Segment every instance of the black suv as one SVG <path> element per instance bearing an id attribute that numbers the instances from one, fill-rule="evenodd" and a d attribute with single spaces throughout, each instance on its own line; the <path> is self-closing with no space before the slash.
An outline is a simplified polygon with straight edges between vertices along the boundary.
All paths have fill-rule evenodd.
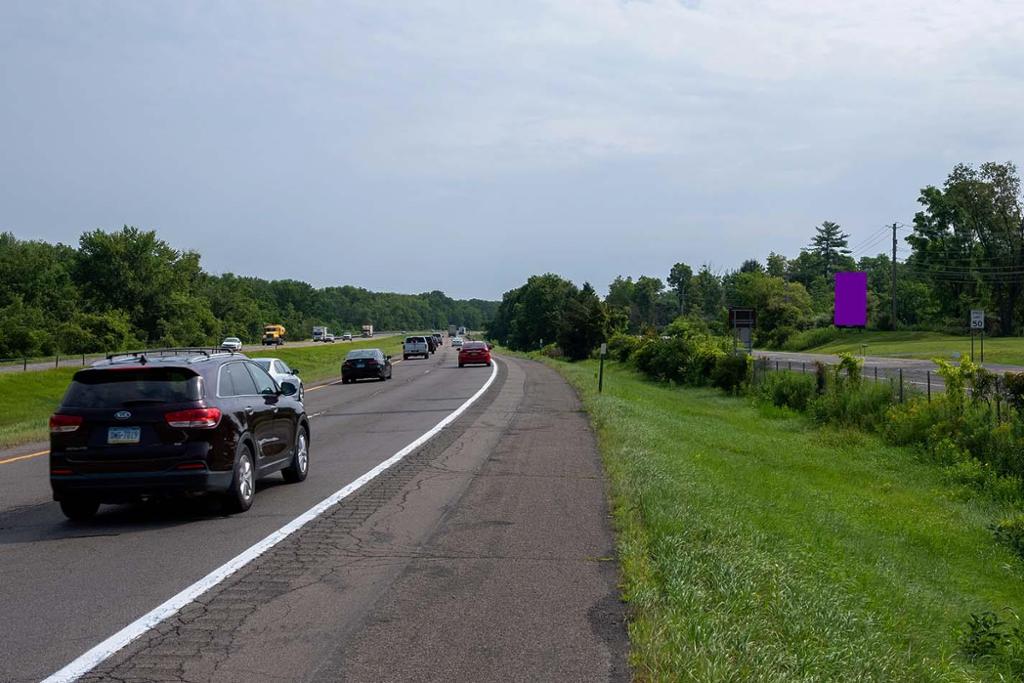
<path id="1" fill-rule="evenodd" d="M 304 481 L 309 467 L 309 423 L 295 386 L 287 381 L 279 386 L 267 372 L 242 354 L 218 349 L 153 349 L 112 355 L 75 374 L 57 412 L 50 418 L 50 479 L 54 497 L 68 518 L 79 520 L 93 516 L 101 503 L 122 503 L 149 497 L 214 493 L 222 496 L 228 510 L 242 513 L 252 505 L 256 479 L 280 470 L 287 482 Z"/>

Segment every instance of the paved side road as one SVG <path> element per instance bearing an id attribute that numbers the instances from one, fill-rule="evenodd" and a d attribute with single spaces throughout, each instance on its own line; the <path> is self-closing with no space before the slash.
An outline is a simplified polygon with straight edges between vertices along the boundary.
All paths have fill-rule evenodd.
<path id="1" fill-rule="evenodd" d="M 864 376 L 872 380 L 876 375 L 881 380 L 897 379 L 901 370 L 906 384 L 922 389 L 930 383 L 933 390 L 941 390 L 944 386 L 941 377 L 937 374 L 938 366 L 930 360 L 901 358 L 876 357 L 870 356 L 864 357 L 856 356 L 863 359 Z M 754 351 L 755 357 L 767 359 L 773 369 L 777 366 L 781 370 L 814 372 L 814 364 L 818 362 L 830 365 L 838 364 L 840 359 L 837 355 L 813 353 L 773 351 Z M 986 363 L 983 367 L 997 374 L 1009 372 L 1024 372 L 1024 367 Z"/>
<path id="2" fill-rule="evenodd" d="M 463 417 L 417 451 L 262 558 L 93 671 L 85 680 L 150 681 L 623 681 L 629 678 L 623 608 L 618 599 L 617 569 L 600 462 L 592 432 L 574 392 L 553 370 L 533 362 L 502 358 L 498 382 Z"/>

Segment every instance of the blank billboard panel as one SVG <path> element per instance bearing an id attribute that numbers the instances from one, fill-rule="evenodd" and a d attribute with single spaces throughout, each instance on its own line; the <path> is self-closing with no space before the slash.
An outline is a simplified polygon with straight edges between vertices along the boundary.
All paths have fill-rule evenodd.
<path id="1" fill-rule="evenodd" d="M 863 272 L 840 272 L 835 274 L 835 289 L 834 324 L 838 327 L 865 327 L 867 323 L 867 274 Z"/>

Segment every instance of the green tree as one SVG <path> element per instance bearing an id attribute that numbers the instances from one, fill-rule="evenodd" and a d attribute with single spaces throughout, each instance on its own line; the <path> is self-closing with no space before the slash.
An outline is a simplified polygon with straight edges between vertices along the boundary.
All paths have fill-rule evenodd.
<path id="1" fill-rule="evenodd" d="M 572 360 L 581 360 L 589 357 L 596 347 L 605 340 L 605 331 L 608 320 L 605 308 L 590 283 L 584 283 L 583 287 L 574 295 L 566 299 L 561 317 L 561 326 L 557 343 L 565 355 Z"/>
<path id="2" fill-rule="evenodd" d="M 908 264 L 931 284 L 936 303 L 950 320 L 961 320 L 969 307 L 992 305 L 998 314 L 1000 334 L 1016 334 L 1021 330 L 1020 320 L 1024 307 L 1024 213 L 1022 207 L 1020 179 L 1015 164 L 989 162 L 976 169 L 963 163 L 953 168 L 942 189 L 930 186 L 923 189 L 918 201 L 924 208 L 914 216 L 914 233 L 906 239 L 913 249 Z"/>
<path id="3" fill-rule="evenodd" d="M 848 245 L 849 234 L 843 232 L 838 224 L 825 220 L 821 225 L 815 229 L 816 233 L 812 239 L 807 251 L 814 256 L 820 267 L 820 274 L 827 280 L 831 280 L 832 275 L 838 270 L 851 268 L 853 264 Z"/>
<path id="4" fill-rule="evenodd" d="M 673 265 L 668 276 L 667 281 L 678 302 L 679 310 L 680 315 L 686 313 L 687 307 L 687 297 L 693 276 L 693 271 L 687 264 L 679 262 Z"/>

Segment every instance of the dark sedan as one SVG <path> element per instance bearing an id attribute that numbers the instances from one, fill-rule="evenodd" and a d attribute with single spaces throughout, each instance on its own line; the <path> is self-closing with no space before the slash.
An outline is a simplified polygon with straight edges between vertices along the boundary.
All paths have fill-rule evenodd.
<path id="1" fill-rule="evenodd" d="M 362 349 L 350 351 L 341 367 L 342 383 L 347 384 L 362 379 L 374 378 L 380 381 L 384 381 L 392 378 L 392 367 L 391 356 L 385 354 L 378 348 Z"/>

